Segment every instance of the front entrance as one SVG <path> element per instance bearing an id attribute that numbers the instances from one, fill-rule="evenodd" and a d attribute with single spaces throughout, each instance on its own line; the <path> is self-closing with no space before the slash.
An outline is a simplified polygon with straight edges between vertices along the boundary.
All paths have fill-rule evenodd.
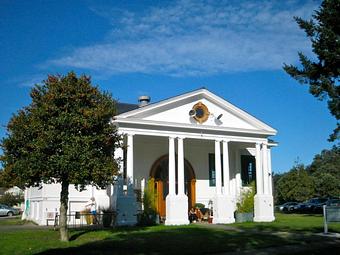
<path id="1" fill-rule="evenodd" d="M 155 205 L 156 209 L 159 214 L 161 218 L 165 218 L 166 214 L 166 203 L 165 199 L 168 194 L 169 190 L 168 179 L 168 173 L 169 159 L 168 155 L 165 155 L 156 160 L 151 169 L 150 174 L 150 179 L 154 179 Z M 194 207 L 196 200 L 196 190 L 195 186 L 196 182 L 194 171 L 190 163 L 185 159 L 184 162 L 184 167 L 185 189 L 185 193 L 188 197 L 188 208 Z M 176 193 L 178 189 L 177 184 L 177 165 L 176 168 Z"/>

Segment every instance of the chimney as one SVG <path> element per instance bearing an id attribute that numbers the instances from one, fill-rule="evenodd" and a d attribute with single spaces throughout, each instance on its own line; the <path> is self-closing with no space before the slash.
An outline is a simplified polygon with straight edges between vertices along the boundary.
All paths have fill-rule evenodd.
<path id="1" fill-rule="evenodd" d="M 149 104 L 150 100 L 151 100 L 150 96 L 143 95 L 145 96 L 141 96 L 138 98 L 139 106 L 139 107 L 143 107 Z"/>

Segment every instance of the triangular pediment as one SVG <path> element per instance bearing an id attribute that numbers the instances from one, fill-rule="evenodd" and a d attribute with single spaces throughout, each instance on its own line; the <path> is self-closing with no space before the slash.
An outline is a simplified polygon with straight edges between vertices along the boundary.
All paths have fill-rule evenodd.
<path id="1" fill-rule="evenodd" d="M 157 125 L 168 125 L 190 127 L 214 128 L 218 128 L 220 130 L 226 129 L 240 130 L 259 131 L 259 133 L 276 134 L 276 130 L 225 100 L 205 89 L 201 89 L 145 106 L 138 109 L 121 114 L 116 117 L 117 121 L 122 121 L 126 122 L 131 121 L 143 124 L 148 124 L 157 123 Z M 200 117 L 204 114 L 204 118 Z"/>

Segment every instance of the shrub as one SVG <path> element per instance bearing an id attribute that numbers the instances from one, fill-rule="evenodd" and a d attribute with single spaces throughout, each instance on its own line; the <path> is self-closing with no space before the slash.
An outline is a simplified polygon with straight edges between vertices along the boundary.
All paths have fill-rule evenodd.
<path id="1" fill-rule="evenodd" d="M 155 205 L 156 201 L 156 196 L 154 190 L 154 179 L 152 178 L 148 181 L 148 185 L 144 191 L 143 200 L 144 209 L 142 213 L 138 215 L 138 225 L 143 226 L 145 226 L 156 225 L 157 213 Z"/>
<path id="2" fill-rule="evenodd" d="M 24 203 L 24 196 L 22 195 L 14 195 L 10 193 L 5 193 L 4 195 L 0 197 L 0 202 L 1 204 L 5 204 L 9 206 L 13 206 L 21 204 L 23 201 Z"/>
<path id="3" fill-rule="evenodd" d="M 196 203 L 195 205 L 195 209 L 196 208 L 202 209 L 200 208 L 205 208 L 205 205 L 201 203 Z"/>
<path id="4" fill-rule="evenodd" d="M 241 197 L 241 201 L 237 203 L 237 212 L 240 213 L 250 213 L 254 211 L 254 205 L 255 187 L 255 182 L 252 182 L 250 185 L 249 189 L 248 189 L 242 193 Z"/>

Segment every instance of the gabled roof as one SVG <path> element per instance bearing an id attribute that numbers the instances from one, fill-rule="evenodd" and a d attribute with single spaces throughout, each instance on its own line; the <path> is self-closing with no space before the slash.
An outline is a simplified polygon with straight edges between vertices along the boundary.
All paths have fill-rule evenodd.
<path id="1" fill-rule="evenodd" d="M 131 111 L 139 108 L 140 107 L 136 104 L 122 103 L 116 103 L 116 109 L 117 115 Z"/>
<path id="2" fill-rule="evenodd" d="M 136 109 L 117 115 L 115 118 L 117 122 L 128 123 L 130 122 L 135 124 L 137 123 L 151 125 L 161 125 L 163 124 L 156 121 L 144 120 L 145 117 L 152 114 L 163 111 L 179 104 L 184 104 L 184 102 L 188 102 L 196 100 L 206 99 L 236 116 L 241 119 L 254 126 L 259 132 L 255 133 L 261 133 L 269 135 L 275 135 L 277 131 L 265 123 L 259 120 L 245 111 L 237 107 L 220 97 L 214 94 L 205 88 L 200 89 L 196 90 L 173 97 Z M 164 122 L 164 126 L 168 126 L 176 122 Z M 188 125 L 183 125 L 184 129 L 188 127 Z M 197 126 L 193 126 L 194 128 L 198 128 Z M 210 128 L 207 126 L 203 128 Z M 222 128 L 217 128 L 220 130 Z"/>

